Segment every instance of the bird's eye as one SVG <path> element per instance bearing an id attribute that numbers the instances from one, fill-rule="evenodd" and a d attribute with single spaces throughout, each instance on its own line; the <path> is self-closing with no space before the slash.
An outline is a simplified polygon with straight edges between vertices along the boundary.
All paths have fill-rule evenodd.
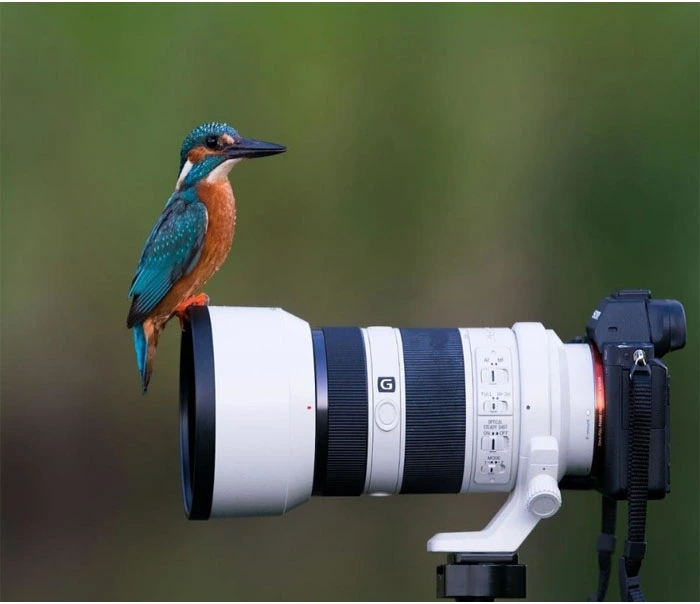
<path id="1" fill-rule="evenodd" d="M 213 150 L 217 149 L 219 145 L 219 141 L 217 137 L 213 135 L 209 135 L 206 139 L 205 143 L 208 148 Z"/>

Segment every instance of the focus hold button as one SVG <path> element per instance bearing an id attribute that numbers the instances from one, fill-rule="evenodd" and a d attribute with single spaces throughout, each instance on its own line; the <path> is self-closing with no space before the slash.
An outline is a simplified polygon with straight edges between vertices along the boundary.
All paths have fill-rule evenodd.
<path id="1" fill-rule="evenodd" d="M 508 407 L 507 402 L 503 400 L 493 399 L 486 399 L 483 403 L 483 413 L 500 414 L 504 414 L 508 412 Z"/>
<path id="2" fill-rule="evenodd" d="M 377 406 L 375 410 L 375 420 L 379 428 L 385 431 L 391 431 L 398 425 L 400 417 L 398 406 L 394 401 L 388 400 L 382 400 Z"/>
<path id="3" fill-rule="evenodd" d="M 526 500 L 527 509 L 536 516 L 543 518 L 547 518 L 553 516 L 559 509 L 561 505 L 561 494 L 557 482 L 552 476 L 545 474 L 539 474 L 533 478 L 530 482 L 527 493 Z"/>

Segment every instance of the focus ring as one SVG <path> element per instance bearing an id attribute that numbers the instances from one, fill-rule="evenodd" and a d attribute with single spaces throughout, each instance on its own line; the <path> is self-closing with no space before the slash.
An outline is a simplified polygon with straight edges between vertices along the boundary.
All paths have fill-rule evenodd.
<path id="1" fill-rule="evenodd" d="M 466 412 L 464 358 L 459 329 L 401 329 L 405 372 L 406 424 L 404 469 L 401 493 L 460 493 L 463 480 L 465 454 Z"/>

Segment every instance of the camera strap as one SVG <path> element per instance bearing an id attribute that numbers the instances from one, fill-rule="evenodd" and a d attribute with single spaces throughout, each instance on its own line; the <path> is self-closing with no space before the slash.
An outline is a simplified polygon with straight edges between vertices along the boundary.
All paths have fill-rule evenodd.
<path id="1" fill-rule="evenodd" d="M 646 524 L 648 489 L 649 448 L 651 425 L 652 393 L 651 370 L 647 364 L 644 352 L 638 349 L 634 354 L 635 363 L 630 373 L 629 408 L 630 425 L 628 445 L 628 533 L 622 557 L 619 562 L 619 584 L 621 601 L 646 601 L 641 589 L 639 573 L 646 550 L 645 532 Z M 615 532 L 616 524 L 616 501 L 603 495 L 602 508 L 602 526 L 597 545 L 599 572 L 598 590 L 588 601 L 604 601 L 611 572 L 611 564 L 616 542 Z"/>
<path id="2" fill-rule="evenodd" d="M 625 543 L 624 552 L 619 564 L 620 597 L 624 601 L 645 601 L 640 584 L 639 573 L 646 550 L 645 532 L 647 512 L 649 457 L 652 405 L 652 388 L 651 371 L 643 351 L 638 349 L 634 354 L 635 364 L 630 373 L 630 432 L 628 446 L 628 537 Z"/>
<path id="3" fill-rule="evenodd" d="M 602 500 L 602 515 L 601 532 L 598 538 L 597 544 L 599 575 L 597 592 L 590 597 L 588 601 L 604 601 L 608 587 L 611 571 L 612 556 L 615 550 L 616 544 L 616 501 L 609 497 L 603 495 Z"/>

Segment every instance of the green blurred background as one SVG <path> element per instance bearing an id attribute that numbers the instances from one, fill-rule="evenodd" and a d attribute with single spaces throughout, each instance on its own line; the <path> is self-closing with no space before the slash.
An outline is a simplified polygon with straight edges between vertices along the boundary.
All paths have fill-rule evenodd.
<path id="1" fill-rule="evenodd" d="M 3 5 L 1 12 L 2 409 L 2 599 L 332 600 L 336 599 L 427 600 L 435 597 L 435 567 L 444 557 L 425 552 L 425 541 L 437 531 L 481 529 L 503 501 L 503 496 L 406 496 L 383 499 L 315 499 L 282 518 L 187 522 L 181 507 L 178 439 L 178 328 L 175 322 L 162 338 L 150 393 L 141 397 L 130 333 L 125 329 L 126 295 L 141 247 L 176 180 L 180 142 L 192 127 L 207 120 L 228 120 L 245 135 L 285 143 L 288 154 L 238 166 L 231 175 L 239 204 L 239 228 L 230 258 L 206 289 L 215 304 L 281 306 L 316 325 L 507 326 L 522 320 L 540 320 L 566 340 L 580 333 L 597 300 L 619 287 L 649 287 L 656 296 L 678 298 L 687 307 L 688 347 L 666 358 L 673 377 L 672 419 L 673 491 L 668 499 L 650 504 L 644 586 L 649 598 L 698 600 L 698 549 L 699 61 L 699 5 L 535 6 L 309 6 L 39 6 Z M 599 495 L 566 491 L 561 513 L 538 527 L 519 552 L 529 566 L 528 597 L 540 600 L 585 599 L 595 584 Z"/>

